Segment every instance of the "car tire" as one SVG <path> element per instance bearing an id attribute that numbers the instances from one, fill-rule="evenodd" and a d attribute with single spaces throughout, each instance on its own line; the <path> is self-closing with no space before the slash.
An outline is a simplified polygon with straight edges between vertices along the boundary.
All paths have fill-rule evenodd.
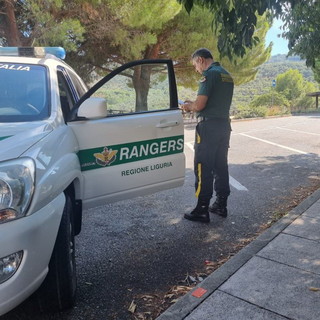
<path id="1" fill-rule="evenodd" d="M 75 249 L 75 241 L 73 217 L 73 204 L 72 200 L 68 194 L 66 194 L 66 201 L 58 233 L 52 255 L 49 264 L 49 271 L 43 283 L 38 291 L 38 300 L 41 311 L 48 312 L 57 312 L 71 308 L 75 302 L 77 281 L 76 276 Z"/>

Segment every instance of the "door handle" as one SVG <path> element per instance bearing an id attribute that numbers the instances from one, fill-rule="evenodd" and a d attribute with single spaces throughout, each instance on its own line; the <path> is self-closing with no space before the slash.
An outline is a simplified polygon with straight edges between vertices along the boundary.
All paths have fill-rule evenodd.
<path id="1" fill-rule="evenodd" d="M 162 128 L 171 127 L 179 125 L 179 122 L 177 121 L 172 121 L 170 122 L 159 123 L 155 126 L 158 128 Z"/>

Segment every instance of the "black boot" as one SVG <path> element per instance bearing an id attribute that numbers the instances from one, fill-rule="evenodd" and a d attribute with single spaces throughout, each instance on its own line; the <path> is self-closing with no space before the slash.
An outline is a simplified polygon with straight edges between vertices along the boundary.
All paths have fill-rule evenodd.
<path id="1" fill-rule="evenodd" d="M 190 213 L 186 213 L 184 216 L 184 218 L 192 221 L 196 221 L 208 223 L 210 222 L 210 219 L 208 209 L 208 205 L 200 205 L 198 204 L 194 210 Z"/>
<path id="2" fill-rule="evenodd" d="M 227 197 L 225 197 L 217 196 L 217 197 L 214 203 L 209 207 L 209 211 L 214 214 L 216 214 L 222 217 L 227 217 L 228 212 L 227 211 Z"/>

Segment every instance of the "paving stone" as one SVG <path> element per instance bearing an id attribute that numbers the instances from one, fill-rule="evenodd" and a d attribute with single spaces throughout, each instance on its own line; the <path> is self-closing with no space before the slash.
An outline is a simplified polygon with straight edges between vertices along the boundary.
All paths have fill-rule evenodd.
<path id="1" fill-rule="evenodd" d="M 256 255 L 289 265 L 298 268 L 308 271 L 316 273 L 320 275 L 320 242 L 318 242 L 286 234 L 280 234 L 263 249 Z"/>
<path id="2" fill-rule="evenodd" d="M 320 231 L 319 227 L 320 221 L 320 216 L 318 217 L 311 217 L 304 215 L 300 216 L 302 217 L 296 219 L 293 223 L 286 228 L 283 232 L 289 234 L 301 237 L 312 240 L 320 241 Z"/>
<path id="3" fill-rule="evenodd" d="M 256 306 L 225 293 L 220 291 L 215 291 L 212 295 L 207 298 L 200 306 L 187 317 L 186 316 L 185 320 L 230 320 L 285 320 L 286 318 L 275 314 L 267 310 L 262 309 Z"/>
<path id="4" fill-rule="evenodd" d="M 219 289 L 223 291 L 258 306 L 294 320 L 320 320 L 320 292 L 311 290 L 314 288 L 320 288 L 320 276 L 315 274 L 303 271 L 296 268 L 255 256 L 247 263 L 225 283 Z"/>
<path id="5" fill-rule="evenodd" d="M 319 217 L 320 215 L 320 201 L 318 201 L 305 211 L 305 213 L 303 213 L 303 217 L 305 215 L 313 217 Z"/>

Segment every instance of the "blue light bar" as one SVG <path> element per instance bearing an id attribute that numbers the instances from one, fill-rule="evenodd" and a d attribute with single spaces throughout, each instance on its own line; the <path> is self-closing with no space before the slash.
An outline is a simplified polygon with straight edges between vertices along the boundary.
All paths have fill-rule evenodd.
<path id="1" fill-rule="evenodd" d="M 60 47 L 0 47 L 0 56 L 17 56 L 32 57 L 36 57 L 40 58 L 45 57 L 46 54 L 51 54 L 57 57 L 57 58 L 64 59 L 66 56 L 66 52 L 64 48 Z"/>

